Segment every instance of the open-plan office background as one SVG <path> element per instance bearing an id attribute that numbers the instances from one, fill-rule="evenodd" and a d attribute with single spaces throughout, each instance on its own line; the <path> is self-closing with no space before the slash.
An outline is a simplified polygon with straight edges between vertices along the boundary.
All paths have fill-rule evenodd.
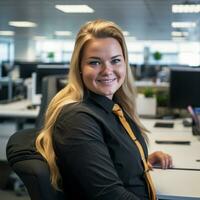
<path id="1" fill-rule="evenodd" d="M 141 111 L 141 115 L 145 115 L 157 117 L 166 114 L 180 114 L 187 115 L 186 109 L 188 102 L 194 103 L 194 106 L 199 106 L 198 102 L 192 102 L 194 98 L 189 98 L 186 103 L 175 102 L 173 90 L 170 94 L 170 73 L 171 69 L 180 68 L 188 69 L 187 74 L 179 77 L 194 77 L 193 72 L 195 72 L 195 80 L 198 85 L 200 82 L 198 66 L 200 66 L 200 5 L 198 0 L 186 1 L 182 0 L 100 0 L 32 0 L 0 0 L 0 104 L 27 99 L 30 101 L 29 109 L 36 109 L 41 100 L 34 97 L 33 93 L 41 93 L 39 83 L 45 75 L 54 74 L 63 74 L 63 70 L 69 71 L 71 54 L 74 46 L 74 38 L 81 25 L 90 20 L 102 18 L 116 22 L 122 29 L 126 39 L 129 55 L 129 62 L 136 80 L 136 84 L 139 92 L 144 93 L 147 87 L 151 89 L 157 95 L 156 110 L 147 112 Z M 0 138 L 10 134 L 16 130 L 15 119 L 2 115 L 0 118 Z M 0 185 L 2 189 L 10 188 L 9 181 L 2 181 Z M 23 123 L 34 126 L 34 119 L 23 120 Z M 3 167 L 6 166 L 5 154 L 1 152 L 2 156 L 1 162 Z M 171 112 L 174 108 L 178 109 L 178 113 Z M 179 89 L 185 79 L 179 83 Z M 177 84 L 171 89 L 177 90 Z M 191 91 L 192 86 L 188 86 L 188 91 Z M 50 73 L 45 74 L 45 69 Z M 31 75 L 34 71 L 35 76 Z M 197 94 L 198 99 L 200 95 Z"/>

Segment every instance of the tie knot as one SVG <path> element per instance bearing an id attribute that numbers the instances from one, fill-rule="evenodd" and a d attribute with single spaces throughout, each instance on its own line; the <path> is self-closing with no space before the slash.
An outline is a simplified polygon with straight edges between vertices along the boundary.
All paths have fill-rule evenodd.
<path id="1" fill-rule="evenodd" d="M 118 104 L 114 104 L 113 109 L 112 108 L 113 113 L 117 115 L 119 117 L 124 117 L 123 112 L 119 105 Z"/>

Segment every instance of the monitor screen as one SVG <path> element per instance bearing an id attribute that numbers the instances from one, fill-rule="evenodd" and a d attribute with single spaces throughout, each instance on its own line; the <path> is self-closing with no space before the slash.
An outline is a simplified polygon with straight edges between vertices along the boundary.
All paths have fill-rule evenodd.
<path id="1" fill-rule="evenodd" d="M 169 94 L 170 98 L 169 102 L 171 107 L 174 108 L 187 108 L 188 104 L 194 107 L 200 107 L 200 68 L 192 68 L 186 67 L 188 68 L 172 68 L 170 74 L 170 87 Z"/>
<path id="2" fill-rule="evenodd" d="M 161 71 L 161 66 L 151 65 L 144 64 L 139 66 L 138 66 L 140 70 L 140 79 L 156 79 L 159 71 Z"/>
<path id="3" fill-rule="evenodd" d="M 19 77 L 23 79 L 29 78 L 33 75 L 31 74 L 36 71 L 37 65 L 39 63 L 33 62 L 19 62 L 14 64 L 17 65 L 19 69 Z"/>
<path id="4" fill-rule="evenodd" d="M 69 65 L 67 64 L 42 64 L 37 66 L 36 75 L 36 94 L 41 94 L 42 84 L 42 79 L 47 76 L 54 75 L 63 75 L 63 76 L 68 74 L 69 70 Z"/>

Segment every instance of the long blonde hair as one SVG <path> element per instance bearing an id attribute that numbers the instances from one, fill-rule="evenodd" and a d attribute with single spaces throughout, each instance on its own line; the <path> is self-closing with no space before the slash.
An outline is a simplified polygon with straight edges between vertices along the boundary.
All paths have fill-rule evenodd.
<path id="1" fill-rule="evenodd" d="M 133 77 L 129 66 L 128 65 L 128 54 L 126 45 L 124 37 L 120 28 L 116 24 L 112 22 L 98 19 L 94 21 L 89 22 L 82 26 L 76 38 L 75 45 L 70 65 L 70 70 L 68 80 L 68 84 L 53 98 L 48 107 L 45 117 L 45 121 L 44 126 L 36 140 L 36 148 L 39 153 L 45 158 L 49 166 L 51 177 L 51 182 L 54 188 L 58 189 L 58 181 L 61 180 L 60 174 L 58 168 L 56 164 L 56 156 L 53 147 L 52 136 L 54 125 L 61 110 L 64 105 L 74 102 L 81 102 L 83 99 L 84 91 L 84 87 L 81 76 L 80 71 L 80 65 L 82 58 L 83 51 L 86 43 L 95 38 L 104 38 L 111 37 L 117 40 L 121 46 L 127 69 L 126 74 L 125 81 L 119 89 L 115 94 L 115 96 L 118 100 L 119 103 L 127 113 L 136 123 L 140 129 L 143 135 L 145 135 L 146 129 L 142 125 L 139 120 L 138 116 L 135 109 L 135 103 L 136 91 L 134 87 Z"/>

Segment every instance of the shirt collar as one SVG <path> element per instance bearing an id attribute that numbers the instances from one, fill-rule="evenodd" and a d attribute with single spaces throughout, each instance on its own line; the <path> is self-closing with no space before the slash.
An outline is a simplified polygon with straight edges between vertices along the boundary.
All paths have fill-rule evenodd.
<path id="1" fill-rule="evenodd" d="M 102 95 L 97 94 L 93 92 L 89 91 L 88 94 L 88 98 L 95 102 L 96 103 L 107 112 L 112 112 L 113 107 L 115 103 L 113 100 L 111 100 L 108 98 Z"/>

